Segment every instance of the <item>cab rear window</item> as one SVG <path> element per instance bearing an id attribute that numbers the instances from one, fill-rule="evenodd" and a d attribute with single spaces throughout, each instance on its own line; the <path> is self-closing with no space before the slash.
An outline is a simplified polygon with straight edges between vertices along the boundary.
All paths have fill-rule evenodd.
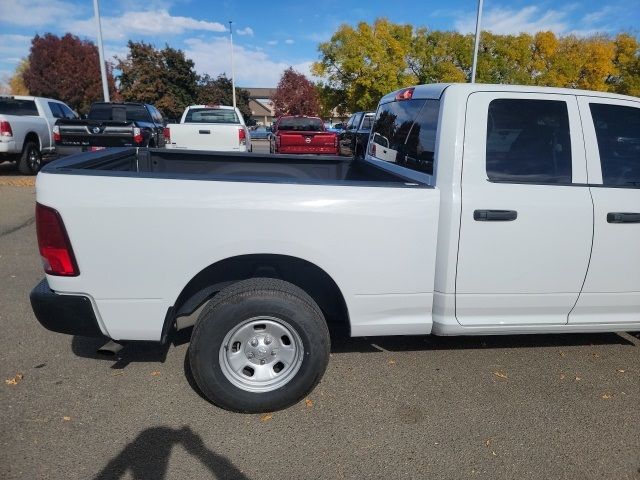
<path id="1" fill-rule="evenodd" d="M 28 100 L 9 98 L 0 98 L 0 114 L 22 116 L 37 116 L 38 112 L 37 108 L 33 100 Z"/>
<path id="2" fill-rule="evenodd" d="M 226 109 L 204 108 L 193 108 L 188 111 L 184 121 L 186 123 L 207 123 L 230 124 L 239 124 L 240 122 L 236 113 L 234 110 Z"/>
<path id="3" fill-rule="evenodd" d="M 434 169 L 434 157 L 439 109 L 439 100 L 411 99 L 413 100 L 395 101 L 380 105 L 376 114 L 370 139 L 369 153 L 376 158 L 403 166 L 414 170 L 433 175 Z"/>
<path id="4" fill-rule="evenodd" d="M 287 131 L 324 131 L 324 125 L 321 119 L 317 118 L 291 117 L 289 118 L 282 118 L 277 126 L 278 130 Z"/>

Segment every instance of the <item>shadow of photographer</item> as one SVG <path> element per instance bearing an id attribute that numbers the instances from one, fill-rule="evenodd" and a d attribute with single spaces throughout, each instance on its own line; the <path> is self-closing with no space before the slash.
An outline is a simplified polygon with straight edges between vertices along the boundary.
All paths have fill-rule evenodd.
<path id="1" fill-rule="evenodd" d="M 115 480 L 125 478 L 128 471 L 134 480 L 161 480 L 165 478 L 172 449 L 175 445 L 182 445 L 188 453 L 199 460 L 212 473 L 212 478 L 221 479 L 248 480 L 226 457 L 217 454 L 208 449 L 200 437 L 187 426 L 177 429 L 162 426 L 145 429 L 115 457 L 95 476 L 93 480 Z"/>

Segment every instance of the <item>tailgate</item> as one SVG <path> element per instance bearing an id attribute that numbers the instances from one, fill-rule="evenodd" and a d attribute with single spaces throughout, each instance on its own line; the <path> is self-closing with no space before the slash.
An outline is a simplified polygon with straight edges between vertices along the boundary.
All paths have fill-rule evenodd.
<path id="1" fill-rule="evenodd" d="M 302 146 L 309 147 L 335 147 L 335 134 L 326 132 L 291 132 L 285 131 L 279 133 L 280 141 L 280 146 L 285 147 L 298 147 Z"/>
<path id="2" fill-rule="evenodd" d="M 67 125 L 63 124 L 58 124 L 61 139 L 56 143 L 61 146 L 104 147 L 121 147 L 134 146 L 133 135 L 133 126 L 130 122 L 115 124 L 97 123 L 71 124 Z"/>
<path id="3" fill-rule="evenodd" d="M 170 133 L 170 142 L 166 146 L 170 148 L 177 148 L 201 150 L 224 151 L 240 151 L 241 147 L 239 131 L 244 129 L 241 125 L 237 124 L 226 125 L 197 123 L 199 124 L 174 124 L 168 125 Z"/>

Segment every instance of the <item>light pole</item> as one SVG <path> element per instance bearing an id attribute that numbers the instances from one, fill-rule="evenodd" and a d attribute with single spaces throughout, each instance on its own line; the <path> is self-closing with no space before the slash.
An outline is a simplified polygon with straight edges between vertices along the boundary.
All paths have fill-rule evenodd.
<path id="1" fill-rule="evenodd" d="M 236 109 L 236 100 L 235 83 L 234 60 L 233 44 L 232 21 L 229 21 L 230 31 L 231 58 L 231 72 L 232 90 L 233 108 Z"/>
<path id="2" fill-rule="evenodd" d="M 104 52 L 102 34 L 100 16 L 98 0 L 93 0 L 98 33 L 98 47 L 100 66 L 102 82 L 104 102 L 109 102 L 110 100 L 107 80 L 106 67 L 104 56 Z"/>
<path id="3" fill-rule="evenodd" d="M 472 68 L 471 79 L 471 83 L 475 83 L 476 72 L 477 66 L 477 60 L 479 45 L 481 30 L 481 22 L 482 12 L 483 0 L 479 0 L 478 5 L 475 36 L 474 47 Z"/>

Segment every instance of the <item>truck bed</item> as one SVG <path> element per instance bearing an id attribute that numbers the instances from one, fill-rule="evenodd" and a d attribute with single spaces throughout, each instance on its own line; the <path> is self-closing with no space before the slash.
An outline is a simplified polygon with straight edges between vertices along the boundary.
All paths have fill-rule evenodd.
<path id="1" fill-rule="evenodd" d="M 60 159 L 46 166 L 42 172 L 48 173 L 151 178 L 237 181 L 268 183 L 285 183 L 406 187 L 427 187 L 416 181 L 385 170 L 367 161 L 333 156 L 279 155 L 263 155 L 247 153 L 215 152 L 137 148 L 114 148 L 108 150 L 84 153 Z"/>

